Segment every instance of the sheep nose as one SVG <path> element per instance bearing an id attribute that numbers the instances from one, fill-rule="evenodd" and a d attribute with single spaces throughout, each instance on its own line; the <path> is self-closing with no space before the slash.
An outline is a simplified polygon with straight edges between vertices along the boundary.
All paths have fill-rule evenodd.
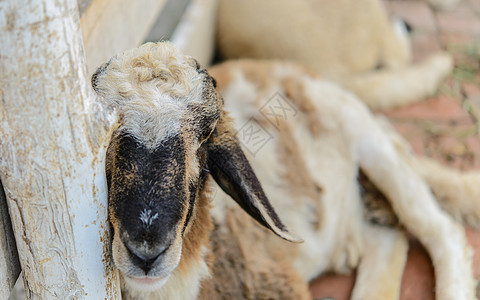
<path id="1" fill-rule="evenodd" d="M 135 250 L 130 247 L 126 245 L 127 250 L 131 261 L 134 265 L 142 269 L 145 273 L 146 276 L 153 267 L 158 258 L 164 254 L 168 249 L 168 247 L 166 247 L 154 252 L 146 251 L 141 251 Z"/>

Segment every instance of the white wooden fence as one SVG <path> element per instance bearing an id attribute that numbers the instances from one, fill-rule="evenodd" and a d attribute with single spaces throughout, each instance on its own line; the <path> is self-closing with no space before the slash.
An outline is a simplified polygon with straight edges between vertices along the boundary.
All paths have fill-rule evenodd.
<path id="1" fill-rule="evenodd" d="M 7 299 L 21 269 L 23 273 L 27 299 L 120 299 L 118 276 L 112 265 L 109 248 L 109 227 L 107 219 L 107 191 L 104 173 L 104 158 L 110 135 L 116 124 L 115 114 L 99 106 L 91 89 L 89 76 L 95 68 L 116 53 L 135 46 L 143 42 L 157 18 L 168 4 L 165 0 L 80 0 L 79 4 L 74 0 L 2 0 L 0 4 L 0 180 L 0 233 L 0 299 Z M 191 0 L 170 38 L 182 49 L 207 64 L 212 55 L 216 0 Z"/>

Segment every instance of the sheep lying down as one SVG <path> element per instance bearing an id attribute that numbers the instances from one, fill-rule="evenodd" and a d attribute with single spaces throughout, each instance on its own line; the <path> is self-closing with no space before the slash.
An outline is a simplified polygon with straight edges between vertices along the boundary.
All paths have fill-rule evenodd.
<path id="1" fill-rule="evenodd" d="M 472 270 L 472 254 L 459 221 L 465 220 L 477 226 L 480 214 L 480 176 L 475 173 L 459 173 L 411 154 L 407 144 L 384 122 L 375 118 L 355 96 L 295 64 L 269 61 L 233 61 L 205 70 L 193 58 L 183 55 L 168 43 L 149 43 L 114 57 L 94 74 L 92 83 L 102 102 L 118 111 L 122 119 L 108 149 L 106 170 L 109 189 L 109 215 L 113 230 L 112 248 L 114 263 L 120 272 L 124 299 L 310 299 L 307 282 L 326 271 L 347 272 L 358 269 L 353 299 L 397 299 L 408 247 L 406 231 L 419 239 L 430 254 L 435 270 L 437 299 L 474 299 L 474 280 Z"/>

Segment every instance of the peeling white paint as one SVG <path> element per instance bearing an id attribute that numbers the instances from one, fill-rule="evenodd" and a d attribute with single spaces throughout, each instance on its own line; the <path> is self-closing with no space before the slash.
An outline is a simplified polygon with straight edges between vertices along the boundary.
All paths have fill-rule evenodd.
<path id="1" fill-rule="evenodd" d="M 104 172 L 104 160 L 106 148 L 115 117 L 95 104 L 95 98 L 86 74 L 85 60 L 76 1 L 47 1 L 9 0 L 0 2 L 0 43 L 2 47 L 0 58 L 0 132 L 2 139 L 0 146 L 0 174 L 5 190 L 20 259 L 30 298 L 51 299 L 83 298 L 98 299 L 120 298 L 117 276 L 110 263 L 107 215 L 107 190 Z"/>

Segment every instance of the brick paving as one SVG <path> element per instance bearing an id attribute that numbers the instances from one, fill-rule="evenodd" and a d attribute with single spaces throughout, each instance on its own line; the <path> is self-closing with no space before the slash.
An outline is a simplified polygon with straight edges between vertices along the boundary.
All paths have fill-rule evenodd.
<path id="1" fill-rule="evenodd" d="M 480 170 L 480 144 L 479 139 L 480 117 L 480 0 L 464 0 L 454 9 L 450 11 L 433 11 L 424 1 L 384 0 L 390 14 L 399 16 L 408 22 L 412 27 L 412 46 L 415 60 L 419 60 L 440 49 L 450 52 L 454 56 L 455 68 L 451 75 L 445 82 L 436 96 L 423 102 L 384 113 L 389 117 L 396 127 L 411 143 L 416 153 L 427 155 L 454 167 L 466 170 L 471 169 Z"/>
<path id="2" fill-rule="evenodd" d="M 449 11 L 434 11 L 425 1 L 415 0 L 384 0 L 388 13 L 393 16 L 399 16 L 412 27 L 411 37 L 414 61 L 419 61 L 440 50 L 448 51 L 454 57 L 455 65 L 454 71 L 441 87 L 437 95 L 419 103 L 389 111 L 381 112 L 387 115 L 396 128 L 411 144 L 416 153 L 431 157 L 447 165 L 463 170 L 480 170 L 480 0 L 464 0 L 455 8 Z M 431 261 L 422 246 L 416 241 L 412 239 L 402 284 L 401 300 L 433 300 L 435 283 Z M 354 276 L 336 275 L 327 275 L 311 284 L 313 298 L 332 297 L 337 300 L 349 299 L 354 282 Z M 475 277 L 480 280 L 480 231 L 466 228 L 467 236 L 471 245 L 475 248 L 474 267 Z"/>

